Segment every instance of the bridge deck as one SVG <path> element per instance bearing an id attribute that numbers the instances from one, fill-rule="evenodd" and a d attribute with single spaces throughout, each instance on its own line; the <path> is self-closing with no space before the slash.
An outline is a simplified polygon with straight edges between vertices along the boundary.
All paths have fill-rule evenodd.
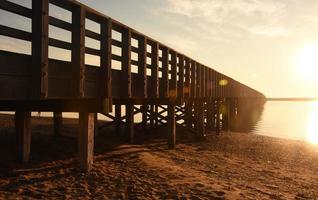
<path id="1" fill-rule="evenodd" d="M 162 123 L 167 123 L 170 131 L 169 147 L 173 147 L 175 143 L 175 137 L 176 105 L 180 107 L 188 105 L 181 112 L 195 113 L 190 115 L 202 122 L 201 129 L 194 125 L 192 119 L 191 126 L 202 132 L 209 107 L 215 107 L 215 102 L 226 102 L 226 99 L 244 99 L 250 102 L 260 102 L 264 100 L 264 95 L 257 91 L 167 46 L 115 20 L 73 0 L 60 1 L 56 0 L 32 0 L 31 9 L 5 0 L 1 0 L 0 9 L 31 20 L 30 32 L 0 24 L 0 35 L 29 42 L 31 46 L 30 54 L 24 54 L 0 50 L 0 110 L 7 111 L 17 111 L 17 126 L 26 126 L 29 111 L 53 111 L 58 117 L 60 112 L 71 111 L 80 112 L 81 133 L 79 141 L 81 149 L 86 149 L 86 151 L 80 151 L 82 159 L 85 154 L 87 167 L 91 161 L 86 155 L 93 153 L 89 151 L 92 138 L 92 125 L 95 117 L 90 113 L 102 113 L 108 116 L 114 104 L 117 115 L 112 118 L 117 124 L 123 122 L 119 106 L 126 105 L 126 119 L 129 135 L 133 137 L 134 114 L 137 110 L 145 115 L 144 122 L 161 119 Z M 49 9 L 51 4 L 72 14 L 70 22 L 53 16 Z M 70 60 L 62 60 L 52 59 L 50 55 L 52 47 L 65 50 L 70 53 Z M 71 40 L 65 41 L 52 36 L 49 26 L 64 30 L 65 34 L 71 35 Z M 88 65 L 86 58 L 90 55 L 98 62 L 94 65 Z M 94 48 L 89 45 L 88 40 L 94 40 L 100 48 Z M 169 105 L 161 108 L 168 113 L 166 118 L 157 108 L 162 105 Z M 16 128 L 24 137 L 28 131 L 24 128 Z M 95 30 L 89 27 L 88 22 L 93 22 L 96 26 Z M 133 105 L 143 105 L 137 108 Z M 205 110 L 203 105 L 207 105 Z"/>

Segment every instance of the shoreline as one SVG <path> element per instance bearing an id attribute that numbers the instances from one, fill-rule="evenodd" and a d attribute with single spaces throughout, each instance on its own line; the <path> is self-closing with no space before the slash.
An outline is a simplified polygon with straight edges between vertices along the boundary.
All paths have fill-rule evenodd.
<path id="1" fill-rule="evenodd" d="M 55 138 L 51 135 L 53 131 L 50 118 L 32 118 L 32 139 L 31 160 L 29 164 L 21 165 L 14 162 L 5 162 L 4 156 L 10 157 L 14 149 L 10 144 L 14 132 L 12 118 L 0 115 L 0 131 L 2 158 L 0 162 L 0 198 L 64 198 L 68 199 L 81 198 L 122 199 L 179 199 L 183 198 L 190 199 L 318 199 L 318 153 L 313 146 L 302 141 L 298 141 L 244 133 L 223 133 L 218 136 L 211 134 L 203 141 L 192 142 L 188 139 L 182 139 L 175 150 L 167 150 L 164 135 L 165 129 L 151 131 L 144 145 L 128 145 L 115 138 L 116 134 L 103 130 L 95 140 L 95 152 L 93 170 L 87 174 L 79 172 L 76 168 L 76 139 L 68 137 Z M 66 119 L 63 131 L 69 134 L 76 134 L 76 120 Z"/>

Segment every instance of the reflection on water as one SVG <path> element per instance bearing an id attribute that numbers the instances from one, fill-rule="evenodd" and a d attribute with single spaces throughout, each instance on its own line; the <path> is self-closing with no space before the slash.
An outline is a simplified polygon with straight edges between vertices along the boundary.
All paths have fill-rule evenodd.
<path id="1" fill-rule="evenodd" d="M 254 126 L 251 132 L 257 134 L 283 138 L 293 139 L 306 141 L 312 143 L 318 144 L 318 102 L 287 101 L 268 101 L 264 107 L 264 111 L 258 121 Z"/>
<path id="2" fill-rule="evenodd" d="M 318 125 L 317 121 L 318 119 L 318 102 L 312 102 L 310 105 L 312 108 L 307 121 L 307 125 L 306 140 L 309 142 L 316 144 L 318 144 Z"/>

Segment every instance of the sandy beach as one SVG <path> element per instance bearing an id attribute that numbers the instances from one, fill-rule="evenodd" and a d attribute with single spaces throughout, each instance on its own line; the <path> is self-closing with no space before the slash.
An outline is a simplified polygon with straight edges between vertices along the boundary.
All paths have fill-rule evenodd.
<path id="1" fill-rule="evenodd" d="M 223 133 L 217 136 L 212 133 L 203 141 L 191 141 L 186 132 L 179 129 L 178 135 L 182 135 L 176 150 L 167 150 L 164 128 L 147 132 L 144 144 L 128 145 L 118 139 L 118 134 L 103 129 L 95 139 L 95 153 L 93 170 L 86 174 L 79 171 L 76 164 L 76 137 L 57 137 L 53 135 L 52 120 L 48 118 L 32 118 L 32 145 L 30 163 L 22 165 L 17 163 L 14 159 L 14 124 L 12 116 L 0 115 L 0 198 L 17 199 L 29 198 L 40 199 L 163 199 L 304 199 L 318 199 L 318 147 L 299 141 L 280 139 L 244 133 Z M 74 135 L 76 131 L 76 120 L 66 119 L 63 131 L 64 135 Z"/>

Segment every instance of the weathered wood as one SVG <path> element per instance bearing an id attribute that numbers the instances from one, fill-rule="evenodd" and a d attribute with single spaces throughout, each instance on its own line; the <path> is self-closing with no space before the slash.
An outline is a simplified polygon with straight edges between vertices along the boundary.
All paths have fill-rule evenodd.
<path id="1" fill-rule="evenodd" d="M 31 112 L 27 111 L 16 111 L 15 114 L 15 125 L 17 138 L 18 160 L 24 163 L 28 162 L 30 157 L 31 139 Z"/>
<path id="2" fill-rule="evenodd" d="M 122 97 L 128 97 L 126 98 L 132 97 L 131 87 L 132 83 L 131 74 L 131 32 L 129 28 L 122 33 L 122 39 L 124 46 L 123 44 L 122 51 L 122 73 L 123 77 L 122 82 L 123 84 Z"/>
<path id="3" fill-rule="evenodd" d="M 169 104 L 168 107 L 168 114 L 167 118 L 168 122 L 168 148 L 170 149 L 174 149 L 176 144 L 176 122 L 175 109 L 175 105 L 173 104 Z"/>
<path id="4" fill-rule="evenodd" d="M 79 114 L 79 127 L 78 148 L 78 155 L 79 165 L 82 170 L 86 171 L 90 171 L 92 168 L 94 153 L 94 129 L 95 113 L 81 112 Z"/>
<path id="5" fill-rule="evenodd" d="M 140 78 L 139 80 L 140 88 L 137 89 L 141 90 L 142 95 L 140 95 L 144 98 L 147 98 L 147 53 L 146 55 L 147 47 L 147 41 L 145 37 L 141 37 L 140 41 L 139 39 L 139 43 L 138 62 L 138 74 Z"/>
<path id="6" fill-rule="evenodd" d="M 197 63 L 196 66 L 196 98 L 200 98 L 202 97 L 201 94 L 201 77 L 202 79 L 201 74 L 201 64 Z"/>
<path id="7" fill-rule="evenodd" d="M 191 89 L 190 96 L 191 98 L 195 98 L 196 96 L 196 79 L 197 73 L 196 75 L 197 69 L 196 70 L 197 66 L 196 63 L 193 59 L 191 62 Z"/>
<path id="8" fill-rule="evenodd" d="M 178 99 L 180 99 L 182 103 L 184 99 L 184 86 L 185 80 L 184 82 L 185 76 L 185 65 L 184 56 L 180 54 L 177 56 L 179 57 L 178 68 L 178 79 L 179 77 L 178 84 L 178 93 L 177 91 Z"/>
<path id="9" fill-rule="evenodd" d="M 62 112 L 58 111 L 56 111 L 56 113 L 55 111 L 53 115 L 54 127 L 54 132 L 55 136 L 61 136 L 62 134 L 62 124 L 63 126 Z"/>
<path id="10" fill-rule="evenodd" d="M 201 138 L 205 136 L 204 116 L 204 105 L 202 100 L 196 100 L 194 103 L 195 122 L 195 128 L 197 135 L 197 137 Z"/>
<path id="11" fill-rule="evenodd" d="M 161 97 L 166 98 L 170 97 L 169 96 L 169 52 L 168 48 L 164 47 L 162 49 L 162 82 L 161 84 L 162 88 L 162 92 Z"/>
<path id="12" fill-rule="evenodd" d="M 190 76 L 191 78 L 190 69 L 191 71 L 190 66 L 190 60 L 187 56 L 185 59 L 185 75 L 184 90 L 184 95 L 187 100 L 190 96 L 191 91 L 190 86 Z"/>
<path id="13" fill-rule="evenodd" d="M 177 98 L 177 55 L 175 51 L 170 51 L 171 57 L 171 70 L 170 75 L 171 73 L 171 79 L 169 83 L 170 83 L 169 88 L 169 99 L 174 100 Z"/>
<path id="14" fill-rule="evenodd" d="M 134 107 L 132 103 L 128 103 L 127 105 L 126 103 L 126 130 L 127 138 L 129 143 L 132 144 L 134 143 Z"/>
<path id="15" fill-rule="evenodd" d="M 73 96 L 76 97 L 84 97 L 85 93 L 84 94 L 85 88 L 85 10 L 81 7 L 76 7 L 72 14 L 72 47 L 73 45 L 72 54 L 72 58 L 73 78 L 72 82 L 73 88 Z"/>
<path id="16" fill-rule="evenodd" d="M 109 19 L 103 19 L 101 23 L 101 59 L 101 64 L 99 80 L 99 94 L 103 103 L 103 105 L 102 110 L 106 113 L 111 110 L 112 106 L 111 98 L 112 96 L 111 91 L 112 87 L 111 66 L 111 60 L 112 54 L 111 49 L 112 31 L 112 27 L 111 20 Z"/>
<path id="17" fill-rule="evenodd" d="M 158 77 L 159 69 L 159 45 L 157 42 L 153 42 L 152 46 L 151 59 L 151 87 L 148 88 L 148 95 L 149 97 L 158 98 L 159 96 L 159 75 Z"/>
<path id="18" fill-rule="evenodd" d="M 115 107 L 115 120 L 114 118 L 115 124 L 115 130 L 117 134 L 119 134 L 121 130 L 121 122 L 122 124 L 121 117 L 122 113 L 121 113 L 122 111 L 121 106 L 120 104 L 116 104 Z"/>
<path id="19" fill-rule="evenodd" d="M 6 0 L 2 0 L 1 2 L 0 0 L 0 9 L 5 10 L 9 12 L 11 12 L 25 17 L 32 18 L 32 10 L 23 6 L 14 3 Z"/>
<path id="20" fill-rule="evenodd" d="M 48 42 L 49 12 L 49 0 L 41 0 L 43 1 L 32 0 L 32 70 L 31 68 L 32 74 L 32 83 L 30 86 L 30 92 L 32 99 L 47 98 L 48 96 Z"/>

